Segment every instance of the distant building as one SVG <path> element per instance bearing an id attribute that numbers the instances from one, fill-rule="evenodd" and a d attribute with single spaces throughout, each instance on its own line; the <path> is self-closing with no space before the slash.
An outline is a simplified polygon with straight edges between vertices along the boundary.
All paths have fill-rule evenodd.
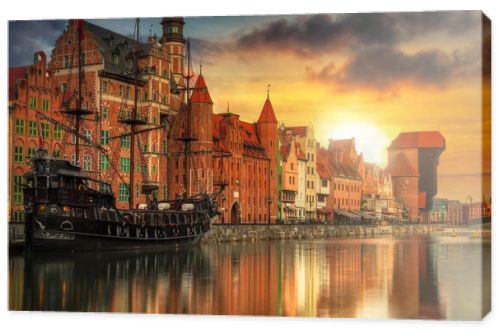
<path id="1" fill-rule="evenodd" d="M 431 223 L 443 223 L 447 222 L 448 212 L 448 201 L 447 199 L 439 198 L 434 198 L 433 201 L 433 205 L 432 209 L 429 214 L 429 219 Z"/>
<path id="2" fill-rule="evenodd" d="M 388 149 L 388 159 L 389 163 L 386 171 L 391 175 L 395 197 L 404 203 L 409 212 L 409 218 L 412 220 L 428 221 L 428 213 L 432 208 L 433 198 L 437 192 L 437 167 L 439 163 L 439 156 L 444 151 L 446 146 L 444 137 L 437 131 L 429 131 L 427 132 L 412 132 L 400 133 L 396 139 L 392 142 Z"/>
<path id="3" fill-rule="evenodd" d="M 317 216 L 316 212 L 317 208 L 316 191 L 315 183 L 317 182 L 316 162 L 315 158 L 316 152 L 316 142 L 313 125 L 307 125 L 309 126 L 287 127 L 286 130 L 290 132 L 294 140 L 299 146 L 304 153 L 306 158 L 305 192 L 305 219 L 310 221 L 312 220 L 316 220 Z"/>
<path id="4" fill-rule="evenodd" d="M 447 205 L 447 216 L 445 222 L 450 225 L 461 225 L 464 223 L 463 216 L 463 204 L 459 202 L 461 201 L 455 200 L 448 200 Z"/>

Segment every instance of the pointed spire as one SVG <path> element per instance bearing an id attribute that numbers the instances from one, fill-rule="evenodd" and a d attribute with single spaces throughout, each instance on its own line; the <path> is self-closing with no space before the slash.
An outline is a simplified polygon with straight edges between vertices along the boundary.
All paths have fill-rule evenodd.
<path id="1" fill-rule="evenodd" d="M 213 104 L 212 100 L 209 93 L 207 86 L 204 79 L 203 75 L 200 73 L 195 84 L 191 98 L 191 102 L 194 103 L 208 103 Z"/>
<path id="2" fill-rule="evenodd" d="M 227 111 L 225 112 L 229 113 L 229 100 L 227 103 Z"/>
<path id="3" fill-rule="evenodd" d="M 258 120 L 258 123 L 278 123 L 277 119 L 275 115 L 274 110 L 269 97 L 270 85 L 271 84 L 268 84 L 267 89 L 267 98 L 264 104 L 262 111 Z"/>

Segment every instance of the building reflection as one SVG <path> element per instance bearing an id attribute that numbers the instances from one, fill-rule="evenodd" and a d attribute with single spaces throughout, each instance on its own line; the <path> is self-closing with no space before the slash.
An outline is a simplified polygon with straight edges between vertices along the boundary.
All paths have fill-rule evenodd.
<path id="1" fill-rule="evenodd" d="M 35 254 L 11 257 L 9 263 L 10 295 L 10 310 L 50 310 L 155 313 L 220 314 L 346 317 L 391 318 L 442 318 L 463 316 L 462 312 L 454 307 L 448 300 L 461 292 L 461 286 L 449 280 L 445 268 L 452 267 L 456 274 L 467 269 L 467 261 L 478 261 L 481 254 L 480 247 L 474 244 L 444 246 L 425 238 L 410 238 L 405 240 L 385 239 L 267 242 L 211 245 L 158 252 L 114 254 L 108 253 L 88 253 L 65 256 L 58 254 Z M 481 284 L 481 276 L 467 275 L 467 287 Z M 480 314 L 480 297 L 479 304 L 469 305 L 465 312 Z M 459 246 L 463 249 L 459 252 L 450 251 Z M 470 310 L 476 305 L 479 311 Z"/>

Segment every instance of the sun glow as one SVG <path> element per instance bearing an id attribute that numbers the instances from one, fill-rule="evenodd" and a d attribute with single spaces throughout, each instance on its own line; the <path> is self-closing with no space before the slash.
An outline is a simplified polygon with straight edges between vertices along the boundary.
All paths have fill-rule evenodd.
<path id="1" fill-rule="evenodd" d="M 365 161 L 379 164 L 381 167 L 385 167 L 387 163 L 387 148 L 390 143 L 390 140 L 384 132 L 379 128 L 370 123 L 362 122 L 348 122 L 344 123 L 341 123 L 337 125 L 332 129 L 330 138 L 335 139 L 348 139 L 354 137 L 358 153 L 362 153 Z"/>

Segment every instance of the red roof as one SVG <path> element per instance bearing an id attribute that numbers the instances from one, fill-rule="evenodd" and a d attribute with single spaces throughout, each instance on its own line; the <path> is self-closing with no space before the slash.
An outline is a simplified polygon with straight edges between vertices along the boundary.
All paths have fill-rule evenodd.
<path id="1" fill-rule="evenodd" d="M 297 158 L 298 160 L 302 160 L 306 161 L 307 160 L 305 155 L 301 148 L 300 144 L 299 143 L 295 143 L 296 148 L 296 152 Z"/>
<path id="2" fill-rule="evenodd" d="M 221 115 L 216 114 L 212 114 L 213 126 L 213 128 L 214 150 L 218 152 L 229 152 L 225 146 L 220 134 L 220 124 L 223 118 Z"/>
<path id="3" fill-rule="evenodd" d="M 242 133 L 242 137 L 244 144 L 258 148 L 263 148 L 259 141 L 254 124 L 248 123 L 240 120 L 239 122 Z"/>
<path id="4" fill-rule="evenodd" d="M 389 164 L 386 170 L 390 174 L 395 177 L 406 176 L 419 176 L 414 166 L 412 166 L 407 157 L 405 153 L 399 153 Z"/>
<path id="5" fill-rule="evenodd" d="M 328 154 L 328 152 L 323 148 L 317 147 L 316 154 L 317 158 L 316 159 L 316 168 L 320 178 L 327 179 L 331 177 L 333 173 L 331 171 L 329 167 Z"/>
<path id="6" fill-rule="evenodd" d="M 422 131 L 418 132 L 408 132 L 400 133 L 396 139 L 392 141 L 391 146 L 390 144 L 389 149 L 414 148 L 445 148 L 445 139 L 439 131 Z"/>
<path id="7" fill-rule="evenodd" d="M 268 96 L 265 102 L 262 111 L 258 120 L 258 123 L 278 123 L 270 100 Z"/>
<path id="8" fill-rule="evenodd" d="M 282 144 L 280 148 L 280 151 L 282 160 L 286 160 L 288 156 L 290 149 L 291 144 Z"/>
<path id="9" fill-rule="evenodd" d="M 203 76 L 200 74 L 196 82 L 193 92 L 191 96 L 191 102 L 194 103 L 208 103 L 213 104 L 212 100 L 208 91 L 208 89 Z"/>
<path id="10" fill-rule="evenodd" d="M 297 127 L 289 127 L 285 128 L 285 130 L 289 130 L 291 131 L 293 135 L 298 135 L 302 137 L 306 136 L 307 128 L 306 126 L 301 126 Z"/>
<path id="11" fill-rule="evenodd" d="M 419 192 L 419 209 L 425 209 L 426 207 L 426 192 Z"/>
<path id="12" fill-rule="evenodd" d="M 9 99 L 14 99 L 16 98 L 17 88 L 17 80 L 25 78 L 26 68 L 26 66 L 21 66 L 19 67 L 15 67 L 9 68 Z"/>

